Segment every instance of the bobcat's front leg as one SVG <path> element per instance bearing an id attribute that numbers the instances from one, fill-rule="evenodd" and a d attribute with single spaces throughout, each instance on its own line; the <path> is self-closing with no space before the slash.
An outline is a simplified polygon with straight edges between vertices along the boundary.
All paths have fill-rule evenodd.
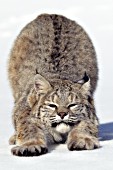
<path id="1" fill-rule="evenodd" d="M 67 143 L 68 149 L 72 151 L 73 150 L 91 150 L 99 147 L 100 146 L 99 143 L 97 136 L 98 136 L 98 129 L 96 125 L 90 122 L 86 121 L 81 121 L 80 123 L 71 130 L 68 136 Z"/>
<path id="2" fill-rule="evenodd" d="M 18 119 L 16 125 L 16 132 L 17 130 L 16 137 L 16 144 L 19 146 L 13 147 L 11 151 L 13 155 L 22 156 L 37 156 L 43 154 L 44 154 L 48 151 L 47 147 L 46 140 L 45 136 L 43 132 L 43 128 L 40 122 L 40 120 L 35 123 L 33 123 L 31 117 L 30 119 L 30 115 L 29 110 L 26 110 L 18 116 Z"/>

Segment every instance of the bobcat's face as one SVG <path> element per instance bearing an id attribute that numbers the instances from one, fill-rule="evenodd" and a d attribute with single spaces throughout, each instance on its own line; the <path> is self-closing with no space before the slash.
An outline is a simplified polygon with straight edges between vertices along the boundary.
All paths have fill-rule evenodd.
<path id="1" fill-rule="evenodd" d="M 80 98 L 79 94 L 78 94 L 74 92 L 70 89 L 66 90 L 63 86 L 64 90 L 59 89 L 55 91 L 53 91 L 46 96 L 44 103 L 40 108 L 40 114 L 42 119 L 47 119 L 48 117 L 49 122 L 51 127 L 55 128 L 56 130 L 57 131 L 61 133 L 65 133 L 69 131 L 70 131 L 71 127 L 75 125 L 78 121 L 79 120 L 78 117 L 80 117 L 79 110 L 81 107 L 82 109 L 82 102 Z"/>
<path id="2" fill-rule="evenodd" d="M 84 83 L 81 85 L 79 80 L 79 83 L 72 83 L 66 80 L 58 81 L 55 82 L 50 84 L 44 79 L 40 81 L 39 82 L 39 77 L 38 79 L 38 83 L 35 84 L 35 88 L 39 88 L 37 90 L 38 93 L 40 90 L 40 97 L 43 96 L 40 105 L 39 109 L 38 114 L 43 122 L 48 126 L 48 125 L 55 129 L 58 132 L 63 134 L 69 132 L 73 126 L 80 122 L 81 119 L 83 119 L 84 115 L 86 112 L 85 108 L 88 103 L 89 86 L 89 82 L 88 81 Z M 43 82 L 44 84 L 44 89 L 43 86 Z M 38 101 L 37 106 L 39 103 Z"/>

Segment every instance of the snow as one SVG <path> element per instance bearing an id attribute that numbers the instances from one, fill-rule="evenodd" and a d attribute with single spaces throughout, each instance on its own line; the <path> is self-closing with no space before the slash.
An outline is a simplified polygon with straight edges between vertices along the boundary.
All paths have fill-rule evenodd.
<path id="1" fill-rule="evenodd" d="M 113 75 L 112 77 L 113 69 L 112 65 L 113 61 L 113 0 L 72 0 L 69 1 L 65 0 L 59 1 L 61 0 L 43 0 L 39 1 L 27 0 L 22 1 L 18 0 L 0 0 L 0 56 L 0 169 L 3 170 L 21 170 L 25 169 L 30 170 L 37 170 L 35 169 L 44 170 L 63 170 L 61 169 L 69 170 L 73 170 L 77 169 L 84 170 L 106 170 L 113 169 L 113 113 Z M 95 102 L 96 106 L 97 114 L 100 120 L 99 136 L 101 148 L 90 151 L 68 151 L 67 146 L 64 144 L 52 146 L 49 150 L 49 153 L 38 157 L 21 157 L 13 156 L 9 150 L 13 147 L 8 144 L 8 139 L 13 133 L 13 127 L 11 121 L 11 114 L 13 106 L 13 99 L 7 76 L 7 66 L 8 56 L 12 45 L 14 40 L 24 25 L 29 22 L 41 13 L 56 13 L 64 15 L 71 19 L 75 20 L 84 27 L 91 37 L 96 48 L 99 66 L 99 78 L 98 87 L 95 94 Z"/>

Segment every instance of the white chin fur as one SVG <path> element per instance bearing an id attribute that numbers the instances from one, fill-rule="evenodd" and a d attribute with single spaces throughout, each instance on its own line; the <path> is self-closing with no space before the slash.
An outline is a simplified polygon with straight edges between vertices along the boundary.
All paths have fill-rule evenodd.
<path id="1" fill-rule="evenodd" d="M 66 123 L 59 123 L 61 124 L 57 125 L 56 130 L 57 132 L 62 133 L 66 133 L 70 131 L 70 126 L 65 124 Z"/>

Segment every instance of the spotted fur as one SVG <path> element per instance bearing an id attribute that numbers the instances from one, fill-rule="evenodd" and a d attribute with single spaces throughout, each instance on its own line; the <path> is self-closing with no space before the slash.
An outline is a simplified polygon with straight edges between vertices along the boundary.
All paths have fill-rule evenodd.
<path id="1" fill-rule="evenodd" d="M 93 149 L 99 147 L 98 136 L 98 119 L 96 115 L 93 98 L 93 94 L 96 88 L 98 77 L 98 70 L 95 50 L 89 37 L 82 27 L 75 22 L 59 15 L 54 15 L 42 14 L 23 28 L 16 40 L 10 54 L 8 71 L 10 83 L 12 88 L 15 103 L 13 111 L 13 121 L 15 129 L 15 134 L 10 139 L 10 144 L 17 144 L 17 146 L 12 149 L 12 154 L 20 156 L 35 156 L 45 154 L 48 150 L 48 146 L 52 143 L 67 143 L 68 150 L 74 150 Z"/>

